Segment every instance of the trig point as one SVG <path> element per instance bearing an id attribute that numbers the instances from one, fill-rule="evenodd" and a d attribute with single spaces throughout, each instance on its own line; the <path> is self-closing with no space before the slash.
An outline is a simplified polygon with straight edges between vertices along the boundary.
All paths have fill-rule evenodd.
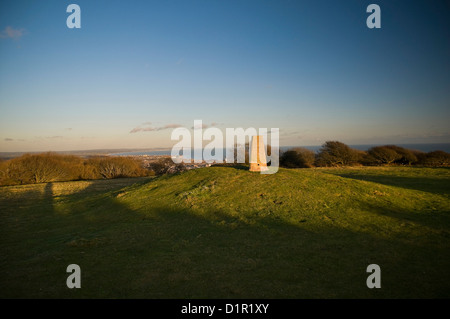
<path id="1" fill-rule="evenodd" d="M 255 172 L 268 171 L 265 149 L 264 145 L 263 136 L 253 136 L 251 145 L 250 162 L 250 171 Z"/>

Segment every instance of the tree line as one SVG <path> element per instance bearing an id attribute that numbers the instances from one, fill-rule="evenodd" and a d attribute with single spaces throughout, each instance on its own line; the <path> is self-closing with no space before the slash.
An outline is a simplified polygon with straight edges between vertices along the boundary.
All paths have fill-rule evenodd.
<path id="1" fill-rule="evenodd" d="M 142 177 L 182 172 L 186 169 L 183 164 L 174 164 L 170 158 L 163 158 L 146 166 L 139 158 L 131 157 L 115 157 L 109 156 L 85 158 L 73 155 L 63 155 L 49 152 L 40 154 L 25 154 L 14 159 L 0 161 L 0 186 L 11 185 L 41 183 L 62 181 L 107 179 L 125 177 Z M 443 151 L 422 152 L 393 145 L 375 146 L 366 151 L 356 150 L 341 142 L 335 141 L 326 141 L 317 153 L 305 148 L 293 148 L 281 153 L 280 158 L 280 167 L 290 168 L 330 167 L 364 165 L 369 166 L 392 165 L 411 165 L 433 167 L 450 167 L 450 154 Z M 247 147 L 246 152 L 246 163 L 248 163 L 249 153 Z M 270 145 L 268 149 L 270 154 Z"/>
<path id="2" fill-rule="evenodd" d="M 103 157 L 83 158 L 72 155 L 62 155 L 49 152 L 40 154 L 25 154 L 19 157 L 0 162 L 0 185 L 7 185 L 28 184 L 63 181 L 105 179 L 124 177 L 138 177 L 155 175 L 154 171 L 150 169 L 144 168 L 141 161 L 135 158 L 123 157 Z"/>
<path id="3" fill-rule="evenodd" d="M 317 153 L 311 150 L 304 148 L 293 148 L 283 152 L 280 156 L 280 166 L 289 168 L 329 167 L 362 165 L 369 166 L 392 165 L 410 165 L 440 167 L 450 167 L 450 154 L 441 150 L 429 152 L 423 152 L 404 148 L 399 146 L 393 145 L 375 146 L 366 151 L 362 151 L 354 149 L 343 143 L 338 141 L 328 141 L 323 144 L 321 148 Z"/>

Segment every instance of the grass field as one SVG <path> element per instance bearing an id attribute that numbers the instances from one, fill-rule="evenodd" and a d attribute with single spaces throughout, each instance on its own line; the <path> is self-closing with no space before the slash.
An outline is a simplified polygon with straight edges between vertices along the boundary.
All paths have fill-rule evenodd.
<path id="1" fill-rule="evenodd" d="M 153 179 L 148 178 L 69 182 L 7 187 L 0 188 L 0 285 L 2 298 L 423 298 L 450 297 L 450 170 L 425 168 L 362 168 L 281 170 L 275 175 L 262 175 L 231 167 L 211 167 Z M 81 267 L 81 289 L 67 289 L 66 284 L 66 267 L 73 262 Z M 368 289 L 366 285 L 366 266 L 377 263 L 381 268 L 381 289 Z"/>

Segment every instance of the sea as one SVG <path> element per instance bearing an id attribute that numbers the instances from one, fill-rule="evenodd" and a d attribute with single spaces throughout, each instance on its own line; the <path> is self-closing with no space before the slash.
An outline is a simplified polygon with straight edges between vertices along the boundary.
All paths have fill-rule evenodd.
<path id="1" fill-rule="evenodd" d="M 417 151 L 427 152 L 439 150 L 444 151 L 450 154 L 450 143 L 436 143 L 434 144 L 394 144 L 402 147 L 413 150 L 419 150 Z M 172 149 L 168 148 L 163 150 L 152 151 L 126 152 L 109 154 L 115 156 L 131 156 L 154 155 L 171 155 L 171 150 Z M 317 145 L 315 146 L 281 146 L 280 149 L 281 152 L 297 147 L 301 147 L 317 152 L 321 149 L 321 145 Z M 351 147 L 358 150 L 366 151 L 372 147 L 381 145 L 380 144 L 362 144 L 358 145 L 348 145 Z M 224 148 L 223 152 L 224 156 L 226 154 L 226 150 Z M 189 158 L 186 154 L 184 157 Z M 383 145 L 387 144 L 382 144 Z"/>

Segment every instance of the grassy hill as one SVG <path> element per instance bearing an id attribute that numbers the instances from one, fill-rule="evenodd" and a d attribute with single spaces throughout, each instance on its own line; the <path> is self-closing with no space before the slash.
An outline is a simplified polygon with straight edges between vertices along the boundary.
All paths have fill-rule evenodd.
<path id="1" fill-rule="evenodd" d="M 450 170 L 419 168 L 365 168 L 281 170 L 275 175 L 262 175 L 235 168 L 213 167 L 193 170 L 177 175 L 149 178 L 70 182 L 6 187 L 0 188 L 0 255 L 0 297 L 79 298 L 384 298 L 417 298 L 450 297 Z M 66 267 L 73 263 L 81 265 L 82 289 L 66 288 Z M 367 289 L 368 264 L 378 264 L 382 270 L 381 289 Z"/>

